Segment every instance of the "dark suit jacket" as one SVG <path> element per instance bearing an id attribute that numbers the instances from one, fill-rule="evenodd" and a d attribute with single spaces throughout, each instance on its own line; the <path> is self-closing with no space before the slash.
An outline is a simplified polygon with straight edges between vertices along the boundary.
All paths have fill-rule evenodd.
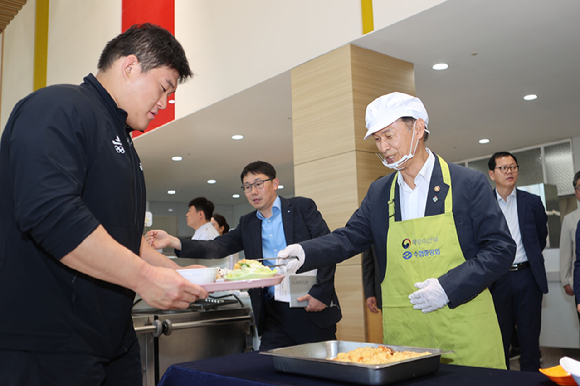
<path id="1" fill-rule="evenodd" d="M 480 172 L 449 163 L 450 172 L 453 189 L 453 214 L 460 245 L 466 261 L 438 278 L 450 300 L 448 306 L 454 308 L 471 300 L 507 271 L 512 263 L 516 248 L 505 219 L 499 207 L 485 176 Z M 390 215 L 388 207 L 390 196 L 390 184 L 395 172 L 372 183 L 361 205 L 352 216 L 345 227 L 317 239 L 301 243 L 306 255 L 306 260 L 299 272 L 310 270 L 327 263 L 338 263 L 364 251 L 374 244 L 378 260 L 381 280 L 384 278 L 387 258 L 386 241 Z M 435 164 L 430 183 L 425 212 L 426 216 L 436 215 L 444 213 L 444 201 L 449 189 L 448 185 L 444 184 L 439 160 L 436 156 Z M 395 205 L 395 220 L 400 221 L 401 217 L 399 205 Z M 395 201 L 399 202 L 399 189 L 395 189 Z M 435 186 L 439 187 L 439 192 L 435 191 Z"/>
<path id="2" fill-rule="evenodd" d="M 580 304 L 580 222 L 576 225 L 575 242 L 575 254 L 576 258 L 574 264 L 574 280 L 573 278 L 575 298 L 576 304 Z"/>
<path id="3" fill-rule="evenodd" d="M 516 189 L 518 220 L 523 245 L 527 256 L 536 282 L 543 293 L 547 293 L 548 289 L 547 278 L 542 250 L 546 247 L 548 231 L 547 226 L 547 217 L 545 209 L 539 196 L 520 190 Z M 497 194 L 494 188 L 494 195 L 497 200 Z"/>
<path id="4" fill-rule="evenodd" d="M 377 306 L 380 310 L 382 307 L 382 297 L 381 286 L 382 278 L 379 274 L 380 271 L 378 261 L 376 257 L 376 251 L 373 245 L 363 253 L 362 260 L 362 268 L 363 286 L 365 298 L 375 297 L 377 302 Z"/>
<path id="5" fill-rule="evenodd" d="M 243 250 L 247 259 L 254 259 L 263 258 L 261 230 L 262 226 L 261 220 L 256 216 L 256 210 L 241 217 L 239 223 L 236 228 L 226 234 L 209 241 L 181 239 L 182 246 L 181 257 L 207 259 L 221 258 Z M 288 245 L 315 238 L 330 233 L 329 229 L 312 199 L 301 197 L 286 199 L 280 196 L 283 225 L 286 241 Z M 309 292 L 311 296 L 329 306 L 334 305 L 319 312 L 306 312 L 312 322 L 320 328 L 325 328 L 337 323 L 342 317 L 334 285 L 334 277 L 337 266 L 333 263 L 319 266 L 317 273 L 317 284 L 313 286 Z M 251 289 L 249 291 L 256 320 L 259 334 L 261 335 L 265 318 L 262 307 L 264 289 Z M 287 323 L 293 323 L 290 319 Z"/>

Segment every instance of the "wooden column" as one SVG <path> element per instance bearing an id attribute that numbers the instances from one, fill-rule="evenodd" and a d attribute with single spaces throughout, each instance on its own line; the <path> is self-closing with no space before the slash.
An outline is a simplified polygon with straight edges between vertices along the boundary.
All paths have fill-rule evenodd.
<path id="1" fill-rule="evenodd" d="M 365 112 L 367 104 L 379 96 L 395 91 L 415 94 L 413 64 L 349 44 L 292 69 L 292 106 L 295 195 L 313 198 L 331 230 L 344 226 L 354 211 L 358 208 L 370 185 L 375 179 L 390 172 L 375 155 L 376 149 L 373 139 L 363 140 L 365 133 Z M 356 341 L 382 342 L 382 324 L 380 315 L 370 313 L 366 308 L 362 284 L 361 254 L 340 264 L 337 268 L 335 283 L 344 318 L 338 325 L 337 338 L 341 340 Z"/>

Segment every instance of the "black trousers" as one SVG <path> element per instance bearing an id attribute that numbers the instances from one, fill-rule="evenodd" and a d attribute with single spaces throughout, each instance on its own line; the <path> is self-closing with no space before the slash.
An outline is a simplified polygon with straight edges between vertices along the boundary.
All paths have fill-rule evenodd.
<path id="1" fill-rule="evenodd" d="M 540 364 L 540 353 L 539 342 L 541 327 L 542 293 L 534 278 L 532 270 L 528 267 L 517 271 L 510 271 L 497 280 L 490 288 L 492 294 L 500 328 L 504 347 L 507 368 L 509 369 L 509 350 L 514 324 L 516 327 L 520 350 L 520 371 L 538 371 Z"/>
<path id="2" fill-rule="evenodd" d="M 263 305 L 266 317 L 264 328 L 261 339 L 260 351 L 302 344 L 331 340 L 336 340 L 336 325 L 326 328 L 321 328 L 315 325 L 309 317 L 304 308 L 290 308 L 289 303 L 281 302 L 270 299 L 264 301 Z"/>
<path id="3" fill-rule="evenodd" d="M 87 386 L 142 386 L 142 376 L 139 345 L 136 340 L 125 354 L 117 358 L 107 359 L 84 353 L 72 352 L 40 352 L 5 350 L 0 349 L 0 385 L 5 386 Z"/>

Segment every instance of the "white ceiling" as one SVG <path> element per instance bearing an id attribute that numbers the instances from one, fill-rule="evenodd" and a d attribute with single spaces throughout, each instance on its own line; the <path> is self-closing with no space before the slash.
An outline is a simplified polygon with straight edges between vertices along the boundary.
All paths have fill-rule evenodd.
<path id="1" fill-rule="evenodd" d="M 449 0 L 442 4 L 384 29 L 369 34 L 351 43 L 414 63 L 415 67 L 416 95 L 422 99 L 429 113 L 431 134 L 427 146 L 451 162 L 484 156 L 500 150 L 512 150 L 580 135 L 575 119 L 580 103 L 580 0 Z M 186 202 L 197 196 L 205 196 L 218 205 L 233 205 L 245 203 L 245 198 L 233 199 L 232 194 L 241 193 L 239 176 L 243 166 L 252 161 L 263 160 L 273 163 L 285 188 L 280 194 L 290 196 L 294 194 L 292 142 L 290 73 L 287 72 L 173 123 L 138 138 L 135 142 L 143 163 L 147 182 L 148 200 Z M 448 63 L 450 67 L 444 71 L 433 71 L 430 66 L 440 62 Z M 535 101 L 524 101 L 523 96 L 531 93 L 539 95 Z M 244 134 L 244 141 L 234 141 L 229 138 L 234 134 Z M 181 155 L 185 159 L 180 162 L 171 161 L 172 155 Z M 489 138 L 491 142 L 485 146 L 478 143 L 480 138 Z M 205 182 L 212 177 L 218 181 L 214 186 Z M 170 188 L 178 191 L 173 197 L 166 194 Z"/>

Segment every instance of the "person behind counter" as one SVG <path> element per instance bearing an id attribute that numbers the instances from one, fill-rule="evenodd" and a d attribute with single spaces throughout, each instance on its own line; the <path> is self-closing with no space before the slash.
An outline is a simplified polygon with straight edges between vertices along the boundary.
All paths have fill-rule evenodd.
<path id="1" fill-rule="evenodd" d="M 190 201 L 188 213 L 186 215 L 187 225 L 196 231 L 192 237 L 193 240 L 212 240 L 220 235 L 214 226 L 211 221 L 215 207 L 213 203 L 204 197 L 198 197 Z M 203 262 L 198 259 L 191 259 L 191 265 L 204 265 L 210 267 L 226 267 L 228 264 L 228 259 L 218 259 L 207 262 Z M 179 250 L 174 250 L 174 252 L 177 257 L 181 257 L 181 254 Z"/>
<path id="2" fill-rule="evenodd" d="M 169 31 L 149 24 L 133 26 L 107 43 L 99 59 L 97 76 L 89 74 L 81 85 L 56 85 L 41 89 L 27 96 L 15 106 L 3 132 L 0 144 L 0 308 L 4 313 L 0 321 L 0 377 L 2 385 L 141 385 L 140 349 L 132 323 L 131 309 L 136 292 L 152 307 L 164 309 L 185 308 L 200 297 L 207 297 L 206 291 L 184 279 L 176 271 L 177 265 L 151 248 L 142 236 L 145 217 L 145 188 L 142 167 L 130 137 L 131 130 L 144 130 L 166 104 L 168 96 L 192 74 L 183 48 Z"/>
<path id="3" fill-rule="evenodd" d="M 220 215 L 221 214 L 214 213 L 213 218 L 212 216 L 211 222 L 215 229 L 218 231 L 219 235 L 223 235 L 229 232 L 230 228 L 224 216 Z M 232 270 L 239 259 L 239 253 L 235 253 L 227 257 L 228 265 L 227 263 L 229 269 Z"/>
<path id="4" fill-rule="evenodd" d="M 224 216 L 220 215 L 221 214 L 214 213 L 211 219 L 211 222 L 214 227 L 219 234 L 219 235 L 223 235 L 229 232 L 230 227 L 226 220 Z"/>
<path id="5" fill-rule="evenodd" d="M 574 285 L 575 301 L 577 312 L 580 313 L 580 257 L 579 259 L 580 253 L 580 222 L 576 225 L 575 239 L 575 243 L 576 247 L 575 250 L 576 258 L 574 264 Z"/>
<path id="6" fill-rule="evenodd" d="M 190 201 L 188 213 L 186 215 L 187 225 L 196 231 L 192 237 L 193 240 L 212 240 L 219 235 L 218 230 L 212 225 L 211 221 L 215 206 L 212 202 L 203 197 L 198 197 Z"/>
<path id="7" fill-rule="evenodd" d="M 509 369 L 510 357 L 510 345 L 515 326 L 520 353 L 520 371 L 538 371 L 540 366 L 540 349 L 539 345 L 541 326 L 542 302 L 543 294 L 548 292 L 548 285 L 542 252 L 546 245 L 548 232 L 546 211 L 539 196 L 517 189 L 516 186 L 519 174 L 519 167 L 516 156 L 508 152 L 502 151 L 493 154 L 488 161 L 489 176 L 496 184 L 495 195 L 500 208 L 506 219 L 511 234 L 517 247 L 515 258 L 508 272 L 501 277 L 490 287 L 502 335 L 507 368 Z"/>
<path id="8" fill-rule="evenodd" d="M 242 188 L 249 202 L 256 210 L 241 217 L 238 226 L 233 230 L 211 241 L 199 241 L 175 238 L 163 231 L 155 230 L 148 232 L 146 238 L 155 249 L 170 246 L 181 250 L 182 257 L 201 258 L 205 259 L 222 257 L 244 250 L 246 258 L 255 259 L 274 256 L 288 244 L 318 237 L 329 233 L 329 229 L 312 199 L 302 197 L 284 198 L 277 195 L 278 181 L 274 167 L 267 162 L 257 161 L 246 165 L 241 174 Z M 334 287 L 335 264 L 331 263 L 321 267 L 316 271 L 317 282 L 306 295 L 297 299 L 309 302 L 306 308 L 289 308 L 290 298 L 287 279 L 272 289 L 249 289 L 250 296 L 259 334 L 261 338 L 260 350 L 264 350 L 295 345 L 336 339 L 336 324 L 342 317 Z"/>
<path id="9" fill-rule="evenodd" d="M 580 220 L 580 207 L 563 217 L 560 238 L 560 280 L 566 294 L 570 296 L 574 296 L 574 263 L 576 259 L 575 251 L 576 245 L 575 241 L 576 237 L 576 229 L 577 225 Z M 580 170 L 574 175 L 573 182 L 574 190 L 577 201 L 580 202 Z M 580 313 L 578 313 L 579 321 L 580 319 Z"/>
<path id="10" fill-rule="evenodd" d="M 480 172 L 448 163 L 424 146 L 428 136 L 428 114 L 419 98 L 396 92 L 379 97 L 366 107 L 366 138 L 372 136 L 385 166 L 398 171 L 371 184 L 366 196 L 346 225 L 325 236 L 289 246 L 279 253 L 278 257 L 299 256 L 288 263 L 288 271 L 305 271 L 331 263 L 338 263 L 364 251 L 374 244 L 380 270 L 383 307 L 384 343 L 393 345 L 429 347 L 455 351 L 442 356 L 442 362 L 463 365 L 506 369 L 501 336 L 491 296 L 487 287 L 507 271 L 512 263 L 516 249 L 505 220 L 485 176 Z"/>

